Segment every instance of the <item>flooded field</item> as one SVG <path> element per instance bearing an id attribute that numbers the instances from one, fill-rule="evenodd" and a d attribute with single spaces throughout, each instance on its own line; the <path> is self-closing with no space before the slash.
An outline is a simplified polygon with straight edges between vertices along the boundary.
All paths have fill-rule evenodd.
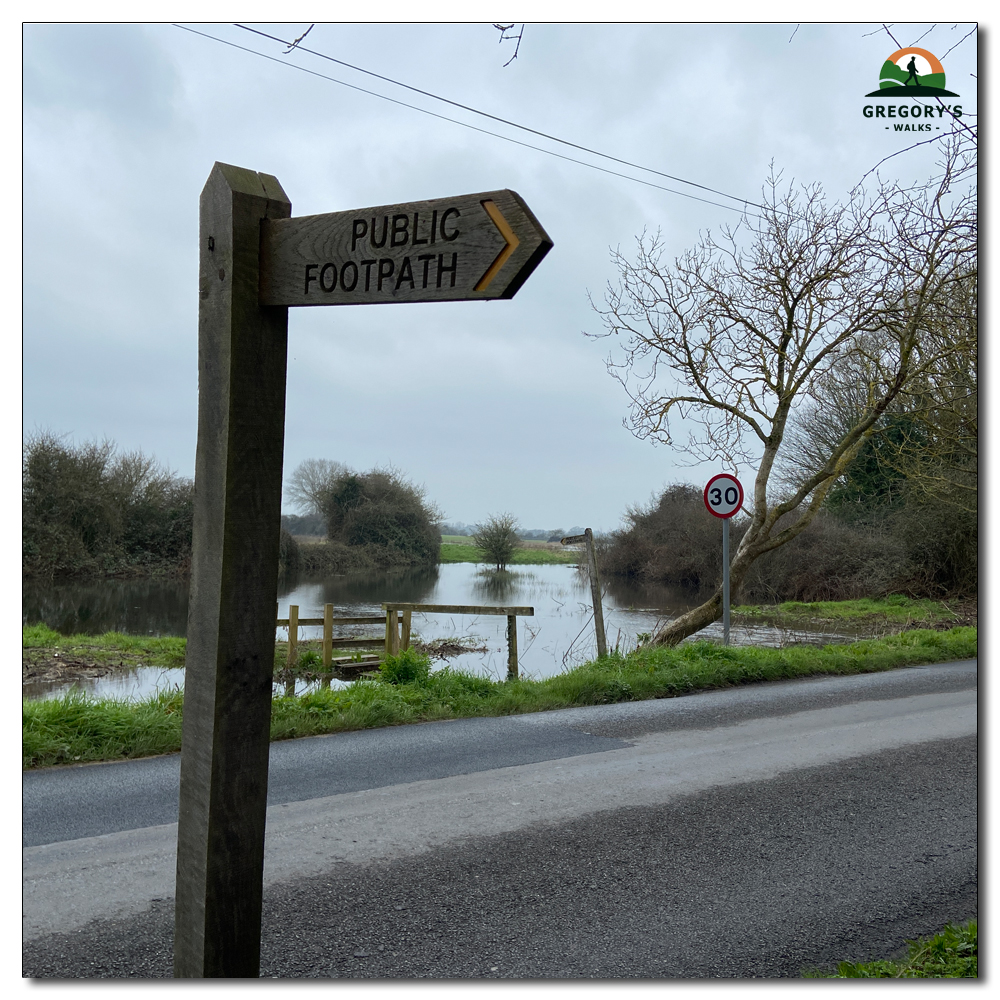
<path id="1" fill-rule="evenodd" d="M 501 574 L 470 563 L 453 563 L 418 572 L 368 574 L 287 581 L 279 587 L 278 618 L 287 617 L 289 605 L 298 605 L 301 618 L 322 617 L 323 604 L 332 603 L 337 616 L 380 614 L 382 601 L 461 605 L 517 605 L 534 607 L 534 616 L 518 618 L 519 665 L 522 676 L 540 680 L 593 658 L 596 650 L 588 579 L 575 566 L 555 565 L 521 566 Z M 132 583 L 108 580 L 100 583 L 51 585 L 25 588 L 23 606 L 24 623 L 43 621 L 61 633 L 101 634 L 112 630 L 143 635 L 185 635 L 188 585 L 174 581 Z M 468 616 L 413 613 L 413 639 L 427 643 L 453 638 L 478 649 L 434 661 L 435 667 L 446 664 L 499 679 L 507 675 L 506 618 L 499 616 Z M 604 616 L 609 648 L 632 649 L 643 636 L 694 605 L 689 596 L 662 588 L 642 587 L 611 581 L 605 585 Z M 183 670 L 145 666 L 76 681 L 76 687 L 96 696 L 136 699 L 176 685 L 183 688 Z M 836 642 L 857 639 L 857 632 L 844 625 L 829 631 L 783 629 L 761 624 L 749 627 L 733 624 L 731 643 L 775 647 L 797 642 Z M 68 691 L 74 684 L 48 682 L 22 686 L 24 697 L 53 697 Z M 698 638 L 721 639 L 721 622 L 700 632 Z M 302 627 L 299 639 L 321 638 L 321 628 Z M 287 629 L 277 629 L 276 638 L 285 640 Z"/>

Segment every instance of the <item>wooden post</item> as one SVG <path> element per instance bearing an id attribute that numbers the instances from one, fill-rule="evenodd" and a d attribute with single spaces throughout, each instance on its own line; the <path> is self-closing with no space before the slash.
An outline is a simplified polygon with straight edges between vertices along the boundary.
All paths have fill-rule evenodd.
<path id="1" fill-rule="evenodd" d="M 330 671 L 332 662 L 332 627 L 333 605 L 329 603 L 324 604 L 323 649 L 323 667 L 324 671 Z"/>
<path id="2" fill-rule="evenodd" d="M 199 401 L 191 580 L 187 640 L 178 826 L 174 953 L 174 977 L 257 977 L 259 973 L 263 859 L 275 631 L 269 615 L 277 597 L 287 346 L 287 307 L 260 307 L 258 297 L 261 220 L 289 218 L 291 206 L 277 179 L 269 175 L 216 163 L 200 200 L 199 333 Z"/>
<path id="3" fill-rule="evenodd" d="M 286 657 L 286 676 L 284 688 L 284 693 L 288 698 L 295 695 L 295 679 L 292 673 L 297 662 L 298 618 L 298 606 L 289 605 L 288 632 L 288 641 Z"/>
<path id="4" fill-rule="evenodd" d="M 590 581 L 591 585 L 598 656 L 603 657 L 607 655 L 607 649 L 601 592 L 594 545 L 593 533 L 591 528 L 586 528 L 585 531 Z"/>
<path id="5" fill-rule="evenodd" d="M 288 640 L 286 665 L 289 669 L 293 669 L 297 662 L 298 618 L 299 606 L 290 604 L 289 609 Z"/>
<path id="6" fill-rule="evenodd" d="M 399 644 L 398 627 L 397 623 L 398 619 L 398 614 L 396 610 L 387 610 L 386 615 L 386 656 L 396 655 L 399 651 L 398 644 Z"/>
<path id="7" fill-rule="evenodd" d="M 401 649 L 405 650 L 410 648 L 410 636 L 412 611 L 404 611 L 401 613 L 402 621 L 402 626 Z"/>
<path id="8" fill-rule="evenodd" d="M 507 679 L 514 679 L 518 677 L 518 660 L 516 626 L 516 615 L 508 615 L 507 620 L 508 664 L 508 672 Z"/>

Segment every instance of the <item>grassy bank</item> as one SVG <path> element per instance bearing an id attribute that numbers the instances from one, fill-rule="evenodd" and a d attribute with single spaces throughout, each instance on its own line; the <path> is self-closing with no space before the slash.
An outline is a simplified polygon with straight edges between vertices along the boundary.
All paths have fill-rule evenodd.
<path id="1" fill-rule="evenodd" d="M 171 667 L 183 667 L 186 641 L 179 637 L 149 637 L 110 632 L 97 636 L 79 634 L 64 636 L 42 624 L 23 626 L 23 656 L 26 663 L 62 658 L 67 661 L 84 660 L 90 663 L 127 666 L 152 665 Z"/>
<path id="2" fill-rule="evenodd" d="M 507 565 L 577 564 L 580 560 L 581 554 L 574 550 L 556 550 L 534 546 L 518 548 L 514 552 Z M 440 563 L 490 563 L 483 551 L 469 543 L 443 542 L 441 546 Z"/>
<path id="3" fill-rule="evenodd" d="M 803 974 L 807 978 L 978 978 L 978 923 L 974 920 L 957 927 L 948 925 L 939 933 L 927 938 L 908 942 L 908 955 L 899 961 L 883 960 L 862 963 L 840 962 L 835 971 L 808 971 Z"/>
<path id="4" fill-rule="evenodd" d="M 764 620 L 777 624 L 801 625 L 804 619 L 815 622 L 860 622 L 866 620 L 880 620 L 896 625 L 915 623 L 930 625 L 942 623 L 965 624 L 970 611 L 970 602 L 947 602 L 928 599 L 915 599 L 902 595 L 892 595 L 884 598 L 868 598 L 838 601 L 802 602 L 786 602 L 775 605 L 743 605 L 732 608 L 733 614 L 748 619 Z"/>
<path id="5" fill-rule="evenodd" d="M 972 658 L 977 655 L 977 628 L 959 627 L 945 631 L 914 629 L 895 636 L 821 648 L 801 646 L 779 649 L 722 646 L 707 642 L 691 642 L 672 649 L 646 647 L 624 655 L 613 655 L 547 679 L 501 682 L 446 669 L 422 676 L 427 663 L 411 651 L 400 655 L 424 664 L 409 682 L 391 683 L 385 677 L 362 679 L 341 690 L 322 690 L 294 697 L 276 697 L 272 705 L 271 738 L 277 740 L 342 731 L 462 717 L 511 715 L 576 706 L 678 696 L 712 688 L 824 674 L 852 674 L 885 670 L 907 665 Z M 23 703 L 23 763 L 25 767 L 145 756 L 179 751 L 183 696 L 176 692 L 137 703 L 92 700 L 81 695 Z"/>

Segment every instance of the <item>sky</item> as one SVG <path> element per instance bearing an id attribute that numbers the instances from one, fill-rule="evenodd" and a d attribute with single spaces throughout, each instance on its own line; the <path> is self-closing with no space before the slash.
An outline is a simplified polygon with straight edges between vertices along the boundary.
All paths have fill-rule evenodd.
<path id="1" fill-rule="evenodd" d="M 360 470 L 391 465 L 422 487 L 448 520 L 472 524 L 507 510 L 526 528 L 617 527 L 626 511 L 676 481 L 703 484 L 723 467 L 697 464 L 667 447 L 635 438 L 624 425 L 629 399 L 605 367 L 609 346 L 595 305 L 617 277 L 609 251 L 632 252 L 638 234 L 660 230 L 669 259 L 695 243 L 700 232 L 738 221 L 739 213 L 630 180 L 635 177 L 727 204 L 732 201 L 541 138 L 393 85 L 226 24 L 179 22 L 222 42 L 167 24 L 25 24 L 23 33 L 23 432 L 52 431 L 75 443 L 108 437 L 123 450 L 140 449 L 181 475 L 193 476 L 197 434 L 198 197 L 216 160 L 276 175 L 300 216 L 511 187 L 526 201 L 555 245 L 512 301 L 290 309 L 284 470 L 286 478 L 305 458 L 333 459 Z M 303 46 L 571 142 L 744 198 L 757 199 L 772 163 L 786 181 L 822 184 L 830 199 L 841 200 L 872 166 L 907 143 L 861 113 L 865 94 L 877 87 L 880 65 L 898 47 L 879 24 L 529 24 L 516 57 L 491 24 L 315 24 Z M 976 113 L 976 36 L 960 41 L 972 24 L 892 24 L 899 45 L 918 43 L 939 57 L 967 115 Z M 934 151 L 923 147 L 892 158 L 881 167 L 882 177 L 916 182 L 932 173 Z M 310 23 L 253 24 L 283 40 L 298 37 Z M 313 75 L 303 68 L 455 120 L 448 121 Z"/>

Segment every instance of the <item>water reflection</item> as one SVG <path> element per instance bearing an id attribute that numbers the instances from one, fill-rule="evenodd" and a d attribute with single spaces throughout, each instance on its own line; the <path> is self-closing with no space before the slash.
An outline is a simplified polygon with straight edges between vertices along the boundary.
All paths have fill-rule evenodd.
<path id="1" fill-rule="evenodd" d="M 98 678 L 82 678 L 72 682 L 37 681 L 22 684 L 22 698 L 27 699 L 40 699 L 60 697 L 74 690 L 95 697 L 131 701 L 139 701 L 171 688 L 184 689 L 184 668 L 136 667 L 117 671 Z"/>
<path id="2" fill-rule="evenodd" d="M 154 580 L 46 581 L 24 580 L 22 591 L 22 619 L 24 624 L 44 623 L 61 634 L 99 635 L 111 630 L 133 635 L 186 636 L 189 584 L 187 580 L 158 579 Z M 316 604 L 321 615 L 322 604 L 331 603 L 340 609 L 361 606 L 378 608 L 383 600 L 422 603 L 438 584 L 439 567 L 362 573 L 317 579 L 290 575 L 279 578 L 278 599 L 286 617 L 288 603 L 304 603 L 296 598 L 306 591 L 309 603 Z"/>
<path id="3" fill-rule="evenodd" d="M 492 569 L 478 569 L 472 587 L 472 592 L 475 597 L 488 604 L 510 605 L 514 594 L 520 590 L 526 576 L 531 576 L 527 573 Z"/>
<path id="4" fill-rule="evenodd" d="M 359 573 L 327 578 L 317 581 L 313 578 L 302 578 L 286 580 L 279 587 L 279 601 L 286 599 L 305 585 L 315 587 L 318 581 L 319 590 L 315 594 L 319 604 L 330 603 L 339 608 L 357 605 L 369 605 L 378 606 L 384 601 L 415 603 L 425 602 L 427 597 L 438 584 L 440 566 L 426 568 Z"/>
<path id="5" fill-rule="evenodd" d="M 186 634 L 189 583 L 185 580 L 162 580 L 117 580 L 54 582 L 32 580 L 24 582 L 22 593 L 22 615 L 24 624 L 43 622 L 60 633 L 99 635 L 109 631 L 117 631 L 132 635 L 182 636 Z"/>

